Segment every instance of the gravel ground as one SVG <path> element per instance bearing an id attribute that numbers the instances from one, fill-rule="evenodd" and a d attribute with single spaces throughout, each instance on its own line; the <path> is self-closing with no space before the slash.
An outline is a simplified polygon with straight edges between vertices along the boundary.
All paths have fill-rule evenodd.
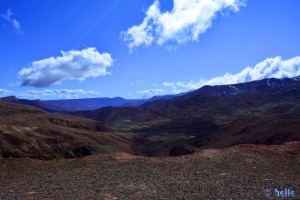
<path id="1" fill-rule="evenodd" d="M 123 153 L 104 155 L 96 155 L 70 160 L 63 159 L 59 160 L 44 161 L 25 159 L 0 159 L 0 199 L 127 199 L 227 199 L 241 200 L 245 199 L 286 199 L 273 197 L 275 187 L 282 189 L 290 186 L 296 193 L 296 197 L 287 199 L 300 199 L 300 154 L 294 152 L 284 153 L 252 146 L 244 146 L 220 150 L 212 149 L 207 149 L 191 155 L 176 157 L 154 158 L 139 157 Z M 272 192 L 270 198 L 264 197 L 264 191 L 268 187 Z"/>

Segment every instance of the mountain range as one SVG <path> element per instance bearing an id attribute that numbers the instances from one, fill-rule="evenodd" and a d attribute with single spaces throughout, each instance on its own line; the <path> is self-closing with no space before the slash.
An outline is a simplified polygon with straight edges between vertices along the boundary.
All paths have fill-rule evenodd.
<path id="1" fill-rule="evenodd" d="M 213 119 L 216 124 L 220 124 L 232 121 L 235 117 L 275 114 L 282 114 L 286 113 L 299 116 L 297 112 L 299 101 L 300 77 L 289 79 L 290 78 L 281 79 L 269 79 L 229 85 L 213 86 L 204 86 L 199 89 L 184 95 L 162 100 L 160 99 L 147 102 L 139 106 L 134 107 L 130 106 L 112 107 L 106 107 L 94 110 L 81 111 L 72 113 L 73 115 L 91 118 L 108 123 L 113 123 L 124 120 L 136 122 L 159 121 L 163 123 L 178 120 L 188 119 L 192 120 L 201 120 L 205 122 L 209 121 Z M 287 110 L 282 109 L 286 106 Z"/>
<path id="2" fill-rule="evenodd" d="M 224 148 L 242 144 L 261 144 L 272 145 L 292 141 L 300 141 L 300 77 L 277 79 L 273 78 L 237 84 L 214 86 L 204 86 L 194 91 L 185 94 L 154 97 L 146 100 L 128 100 L 120 98 L 108 98 L 48 101 L 18 99 L 14 97 L 3 97 L 0 102 L 1 126 L 1 135 L 0 154 L 4 157 L 22 157 L 45 158 L 61 156 L 76 157 L 95 153 L 121 151 L 150 156 L 175 155 L 180 155 L 194 152 L 198 149 L 211 148 Z"/>
<path id="3" fill-rule="evenodd" d="M 164 100 L 173 98 L 184 94 L 186 93 L 181 93 L 183 94 L 171 95 L 154 96 L 147 99 L 125 99 L 121 97 L 117 97 L 111 98 L 107 97 L 99 98 L 95 98 L 73 99 L 49 100 L 41 101 L 43 100 L 36 100 L 20 99 L 14 96 L 11 96 L 0 98 L 0 101 L 28 105 L 40 108 L 46 111 L 51 112 L 62 113 L 66 113 L 83 110 L 93 110 L 105 107 L 111 106 L 115 107 L 126 106 L 136 107 L 141 105 L 147 102 L 155 100 Z"/>
<path id="4" fill-rule="evenodd" d="M 274 79 L 269 79 L 229 85 L 215 86 L 206 86 L 182 96 L 171 98 L 173 99 L 149 101 L 138 107 L 107 107 L 91 111 L 82 111 L 73 113 L 73 115 L 90 118 L 110 125 L 125 131 L 129 131 L 152 138 L 158 138 L 162 141 L 155 146 L 156 152 L 151 151 L 149 154 L 163 152 L 165 148 L 167 152 L 172 148 L 182 145 L 191 145 L 192 147 L 203 148 L 209 147 L 222 148 L 233 146 L 239 144 L 280 144 L 286 141 L 300 140 L 300 80 L 297 76 L 296 78 Z M 178 142 L 174 144 L 165 143 L 171 139 Z"/>

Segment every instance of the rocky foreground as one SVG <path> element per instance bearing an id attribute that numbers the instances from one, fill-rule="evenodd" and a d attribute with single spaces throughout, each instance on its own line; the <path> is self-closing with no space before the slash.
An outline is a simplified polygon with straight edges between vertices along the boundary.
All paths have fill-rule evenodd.
<path id="1" fill-rule="evenodd" d="M 153 158 L 141 157 L 123 153 L 95 155 L 70 160 L 62 159 L 46 161 L 27 159 L 0 159 L 0 199 L 279 199 L 274 197 L 275 188 L 283 190 L 289 188 L 295 192 L 295 197 L 285 199 L 300 199 L 300 142 L 290 142 L 279 146 L 251 145 L 241 145 L 225 149 L 210 149 L 202 150 L 191 155 L 175 157 Z M 266 189 L 271 189 L 271 197 L 266 198 L 264 193 Z"/>

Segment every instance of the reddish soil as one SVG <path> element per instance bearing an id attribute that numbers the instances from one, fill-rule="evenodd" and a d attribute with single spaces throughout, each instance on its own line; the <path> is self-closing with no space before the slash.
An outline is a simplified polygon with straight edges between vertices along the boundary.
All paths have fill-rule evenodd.
<path id="1" fill-rule="evenodd" d="M 89 156 L 70 160 L 62 159 L 47 161 L 24 159 L 0 159 L 0 199 L 7 199 L 240 199 L 265 199 L 263 190 L 289 187 L 295 191 L 297 196 L 289 199 L 300 199 L 300 142 L 289 142 L 281 145 L 268 146 L 264 145 L 240 145 L 224 149 L 206 149 L 187 156 L 171 157 L 149 158 L 122 153 Z M 273 192 L 271 197 L 266 199 L 276 199 Z"/>

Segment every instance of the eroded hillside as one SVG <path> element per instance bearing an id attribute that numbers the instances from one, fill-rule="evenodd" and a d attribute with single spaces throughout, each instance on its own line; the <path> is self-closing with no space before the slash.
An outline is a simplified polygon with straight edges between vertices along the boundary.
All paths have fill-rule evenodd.
<path id="1" fill-rule="evenodd" d="M 51 114 L 37 108 L 29 106 L 0 102 L 0 156 L 5 158 L 14 157 L 25 157 L 45 159 L 50 159 L 56 157 L 79 157 L 96 153 L 110 153 L 119 151 L 138 154 L 140 146 L 147 141 L 143 138 L 130 133 L 120 133 L 96 121 L 64 115 L 55 114 Z"/>

